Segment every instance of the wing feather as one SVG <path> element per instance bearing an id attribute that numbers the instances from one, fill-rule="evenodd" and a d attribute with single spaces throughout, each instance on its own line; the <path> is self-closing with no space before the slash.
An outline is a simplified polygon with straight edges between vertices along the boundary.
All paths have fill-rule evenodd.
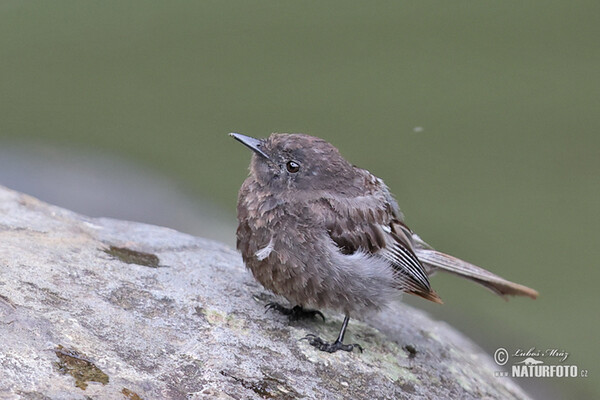
<path id="1" fill-rule="evenodd" d="M 410 235 L 406 235 L 406 230 L 410 231 L 402 222 L 396 204 L 389 202 L 390 196 L 388 190 L 379 190 L 366 196 L 350 198 L 338 197 L 321 199 L 329 210 L 325 215 L 331 216 L 325 223 L 329 235 L 343 254 L 349 255 L 360 251 L 387 260 L 394 269 L 396 277 L 396 286 L 401 290 L 441 304 L 441 300 L 431 287 L 426 270 L 413 251 Z"/>

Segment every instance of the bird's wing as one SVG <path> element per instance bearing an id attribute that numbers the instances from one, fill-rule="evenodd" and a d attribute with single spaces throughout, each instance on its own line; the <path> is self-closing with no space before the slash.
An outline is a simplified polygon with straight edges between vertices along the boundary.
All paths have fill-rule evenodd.
<path id="1" fill-rule="evenodd" d="M 381 190 L 363 196 L 321 198 L 328 210 L 323 214 L 328 216 L 325 225 L 330 238 L 334 241 L 342 253 L 350 255 L 360 251 L 374 256 L 383 258 L 390 263 L 396 273 L 398 289 L 438 303 L 443 302 L 430 285 L 426 271 L 412 249 L 411 236 L 406 233 L 411 231 L 397 218 L 395 201 L 392 205 L 388 200 L 389 192 Z"/>

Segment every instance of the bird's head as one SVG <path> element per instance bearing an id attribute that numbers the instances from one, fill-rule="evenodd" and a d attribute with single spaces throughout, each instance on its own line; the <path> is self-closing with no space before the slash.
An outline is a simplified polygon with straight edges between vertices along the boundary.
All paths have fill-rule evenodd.
<path id="1" fill-rule="evenodd" d="M 236 133 L 230 133 L 231 136 L 249 148 L 254 152 L 250 167 L 250 174 L 262 185 L 290 192 L 306 190 L 322 190 L 330 188 L 341 181 L 350 184 L 355 176 L 352 172 L 353 167 L 343 158 L 335 147 L 322 139 L 303 134 L 283 134 L 275 133 L 264 139 L 257 139 Z"/>

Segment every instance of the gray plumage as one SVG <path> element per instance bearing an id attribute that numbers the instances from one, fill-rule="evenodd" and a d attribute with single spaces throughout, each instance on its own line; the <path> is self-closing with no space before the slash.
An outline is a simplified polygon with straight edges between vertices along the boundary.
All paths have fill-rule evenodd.
<path id="1" fill-rule="evenodd" d="M 237 209 L 238 215 L 237 246 L 247 267 L 264 287 L 304 308 L 327 309 L 343 312 L 347 317 L 339 339 L 341 344 L 348 317 L 356 317 L 368 311 L 379 310 L 404 291 L 441 304 L 440 298 L 431 287 L 428 276 L 436 270 L 441 269 L 472 279 L 501 295 L 524 295 L 534 298 L 538 295 L 535 290 L 505 280 L 481 268 L 434 250 L 407 227 L 397 204 L 386 185 L 371 173 L 348 163 L 334 146 L 319 138 L 301 134 L 272 134 L 269 138 L 260 140 L 237 134 L 230 134 L 253 150 L 249 176 L 240 189 Z M 335 351 L 320 345 L 310 343 L 327 351 Z"/>

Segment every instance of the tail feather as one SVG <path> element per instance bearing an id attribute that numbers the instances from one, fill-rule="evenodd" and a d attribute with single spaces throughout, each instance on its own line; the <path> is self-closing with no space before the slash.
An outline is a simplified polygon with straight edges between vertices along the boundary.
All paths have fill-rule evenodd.
<path id="1" fill-rule="evenodd" d="M 429 248 L 416 248 L 415 253 L 419 259 L 428 269 L 430 274 L 432 270 L 439 269 L 470 279 L 484 286 L 497 294 L 502 296 L 511 295 L 516 295 L 527 296 L 534 299 L 540 294 L 535 290 L 530 288 L 504 279 L 484 269 L 457 258 Z"/>

